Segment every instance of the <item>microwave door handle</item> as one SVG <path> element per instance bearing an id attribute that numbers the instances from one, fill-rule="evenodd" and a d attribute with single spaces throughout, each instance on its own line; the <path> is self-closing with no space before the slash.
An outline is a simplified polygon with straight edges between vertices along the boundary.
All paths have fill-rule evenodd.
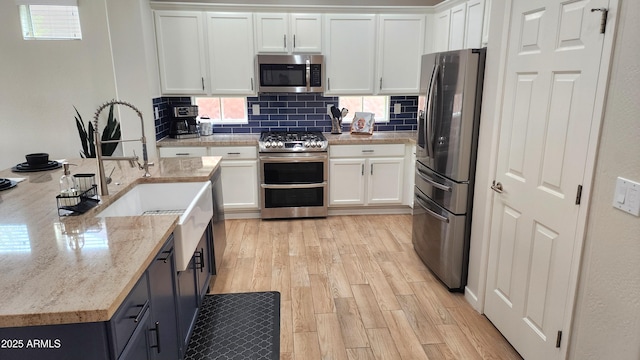
<path id="1" fill-rule="evenodd" d="M 308 57 L 306 60 L 306 78 L 307 92 L 309 92 L 311 91 L 310 74 L 311 67 L 310 60 Z"/>

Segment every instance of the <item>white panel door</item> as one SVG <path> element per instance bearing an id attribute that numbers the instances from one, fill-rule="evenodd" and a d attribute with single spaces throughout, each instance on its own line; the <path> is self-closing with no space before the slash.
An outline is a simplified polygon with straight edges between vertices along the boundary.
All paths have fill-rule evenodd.
<path id="1" fill-rule="evenodd" d="M 329 159 L 329 205 L 365 205 L 365 159 Z"/>
<path id="2" fill-rule="evenodd" d="M 162 94 L 205 94 L 205 76 L 206 70 L 205 53 L 206 55 L 204 36 L 203 13 L 199 12 L 179 11 L 155 11 L 155 25 L 160 75 L 161 88 Z"/>
<path id="3" fill-rule="evenodd" d="M 496 194 L 493 206 L 485 313 L 521 355 L 528 360 L 559 359 L 563 350 L 556 347 L 557 333 L 562 330 L 568 338 L 566 325 L 571 314 L 566 311 L 572 261 L 578 261 L 580 254 L 574 254 L 576 235 L 579 207 L 576 203 L 576 192 L 584 177 L 589 135 L 592 130 L 593 111 L 604 36 L 599 33 L 600 13 L 592 13 L 590 8 L 607 6 L 607 0 L 515 0 L 513 4 L 510 23 L 499 148 L 495 180 L 503 186 L 503 192 Z M 566 339 L 561 346 L 566 349 Z"/>
<path id="4" fill-rule="evenodd" d="M 482 45 L 483 21 L 484 17 L 484 0 L 470 0 L 467 2 L 466 19 L 466 25 L 464 39 L 464 48 L 480 48 Z"/>
<path id="5" fill-rule="evenodd" d="M 464 46 L 465 37 L 466 19 L 466 5 L 467 4 L 463 3 L 451 8 L 450 22 L 449 39 L 449 43 L 448 50 L 455 50 L 462 49 Z"/>
<path id="6" fill-rule="evenodd" d="M 401 204 L 403 199 L 404 158 L 373 158 L 368 160 L 368 173 L 369 178 L 367 186 L 367 204 Z"/>
<path id="7" fill-rule="evenodd" d="M 448 8 L 447 10 L 440 12 L 435 15 L 434 34 L 434 43 L 433 52 L 447 51 L 449 48 L 449 40 L 450 18 L 451 11 Z"/>
<path id="8" fill-rule="evenodd" d="M 211 93 L 223 95 L 251 95 L 255 93 L 254 80 L 254 68 L 253 17 L 251 13 L 222 13 L 208 12 L 207 21 L 209 52 L 209 68 L 211 79 Z"/>
<path id="9" fill-rule="evenodd" d="M 380 15 L 379 20 L 377 77 L 379 81 L 378 86 L 378 94 L 418 94 L 419 88 L 421 57 L 423 50 L 426 16 L 422 15 Z"/>
<path id="10" fill-rule="evenodd" d="M 325 48 L 325 65 L 327 76 L 327 83 L 325 87 L 325 94 L 346 95 L 350 94 L 361 95 L 370 95 L 374 93 L 374 75 L 376 26 L 375 21 L 375 15 L 366 15 L 352 14 L 348 15 L 336 14 L 327 14 L 325 18 L 326 43 Z"/>
<path id="11" fill-rule="evenodd" d="M 258 189 L 258 160 L 223 160 L 221 163 L 221 174 L 223 191 L 224 210 L 257 209 L 259 200 Z"/>
<path id="12" fill-rule="evenodd" d="M 291 23 L 290 21 L 291 29 L 290 33 L 291 39 L 291 48 L 294 53 L 322 53 L 322 14 L 290 14 Z"/>
<path id="13" fill-rule="evenodd" d="M 287 36 L 288 32 L 288 15 L 280 13 L 256 13 L 255 15 L 256 35 L 256 51 L 259 53 L 287 53 L 289 49 Z"/>

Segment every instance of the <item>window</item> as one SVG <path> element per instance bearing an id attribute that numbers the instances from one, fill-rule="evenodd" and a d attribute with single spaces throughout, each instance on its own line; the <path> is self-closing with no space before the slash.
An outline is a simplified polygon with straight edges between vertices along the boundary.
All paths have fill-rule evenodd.
<path id="1" fill-rule="evenodd" d="M 343 121 L 345 123 L 350 123 L 354 116 L 355 112 L 370 112 L 375 114 L 375 123 L 388 122 L 389 120 L 389 96 L 341 96 L 339 99 L 339 109 L 346 108 L 350 111 L 349 113 Z"/>
<path id="2" fill-rule="evenodd" d="M 246 97 L 195 97 L 194 102 L 198 107 L 199 118 L 210 118 L 214 124 L 248 124 Z"/>
<path id="3" fill-rule="evenodd" d="M 82 38 L 78 9 L 76 1 L 71 0 L 16 0 L 19 8 L 23 37 L 26 40 L 73 40 Z"/>

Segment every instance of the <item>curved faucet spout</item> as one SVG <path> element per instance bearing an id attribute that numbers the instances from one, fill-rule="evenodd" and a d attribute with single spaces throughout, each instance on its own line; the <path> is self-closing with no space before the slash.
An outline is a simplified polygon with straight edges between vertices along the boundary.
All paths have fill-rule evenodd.
<path id="1" fill-rule="evenodd" d="M 129 141 L 139 141 L 142 143 L 143 159 L 143 164 L 138 166 L 144 171 L 143 177 L 150 177 L 149 167 L 154 165 L 148 161 L 148 157 L 142 112 L 135 106 L 128 102 L 113 99 L 99 106 L 94 115 L 94 141 L 96 149 L 101 195 L 108 195 L 107 181 L 104 169 L 103 160 L 129 160 L 133 165 L 132 158 L 120 157 L 106 157 L 102 156 L 101 145 L 102 143 L 98 125 L 99 116 L 102 110 L 112 105 L 124 105 L 134 110 L 137 114 L 140 120 L 141 130 L 142 135 L 140 139 L 132 140 L 119 140 L 107 141 L 111 143 L 117 143 Z M 134 160 L 138 160 L 136 156 Z"/>

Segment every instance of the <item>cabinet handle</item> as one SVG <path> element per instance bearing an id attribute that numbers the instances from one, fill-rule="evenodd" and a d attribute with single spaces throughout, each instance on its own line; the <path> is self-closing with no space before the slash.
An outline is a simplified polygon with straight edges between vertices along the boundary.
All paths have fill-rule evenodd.
<path id="1" fill-rule="evenodd" d="M 190 153 L 175 153 L 176 156 L 186 156 L 190 155 Z"/>
<path id="2" fill-rule="evenodd" d="M 380 84 L 379 87 L 380 85 L 380 90 L 382 90 L 382 76 L 380 79 Z"/>
<path id="3" fill-rule="evenodd" d="M 203 92 L 205 90 L 204 79 L 205 78 L 201 77 L 202 87 Z"/>
<path id="4" fill-rule="evenodd" d="M 171 250 L 162 252 L 163 254 L 167 254 L 166 257 L 162 258 L 158 258 L 155 260 L 159 261 L 163 261 L 166 264 L 171 257 L 174 251 L 174 248 L 171 248 Z"/>
<path id="5" fill-rule="evenodd" d="M 150 331 L 155 331 L 156 343 L 157 344 L 149 347 L 154 348 L 158 349 L 157 350 L 157 353 L 161 353 L 160 336 L 160 329 L 159 322 L 155 322 L 155 328 L 150 329 Z"/>
<path id="6" fill-rule="evenodd" d="M 284 34 L 283 39 L 284 49 L 286 49 L 287 45 L 286 38 L 286 34 Z"/>
<path id="7" fill-rule="evenodd" d="M 201 258 L 200 265 L 200 270 L 202 273 L 205 267 L 204 249 L 202 248 L 201 248 L 200 253 L 200 260 Z"/>
<path id="8" fill-rule="evenodd" d="M 138 323 L 139 322 L 146 311 L 149 305 L 149 300 L 146 300 L 144 304 L 140 305 L 136 305 L 136 307 L 140 307 L 141 308 L 137 315 L 128 317 L 134 319 L 134 323 Z"/>
<path id="9" fill-rule="evenodd" d="M 361 175 L 364 176 L 364 164 L 362 164 L 361 171 Z"/>
<path id="10" fill-rule="evenodd" d="M 362 150 L 362 153 L 372 153 L 375 151 L 373 150 Z"/>
<path id="11" fill-rule="evenodd" d="M 327 89 L 329 92 L 331 88 L 330 85 L 330 78 L 327 78 Z"/>
<path id="12" fill-rule="evenodd" d="M 251 91 L 254 91 L 254 83 L 253 78 L 250 78 L 251 87 Z"/>
<path id="13" fill-rule="evenodd" d="M 293 38 L 293 48 L 296 48 L 296 36 L 294 33 Z"/>
<path id="14" fill-rule="evenodd" d="M 229 152 L 226 154 L 231 155 L 240 155 L 240 152 Z"/>
<path id="15" fill-rule="evenodd" d="M 373 175 L 373 164 L 371 164 L 370 167 L 370 174 Z"/>

